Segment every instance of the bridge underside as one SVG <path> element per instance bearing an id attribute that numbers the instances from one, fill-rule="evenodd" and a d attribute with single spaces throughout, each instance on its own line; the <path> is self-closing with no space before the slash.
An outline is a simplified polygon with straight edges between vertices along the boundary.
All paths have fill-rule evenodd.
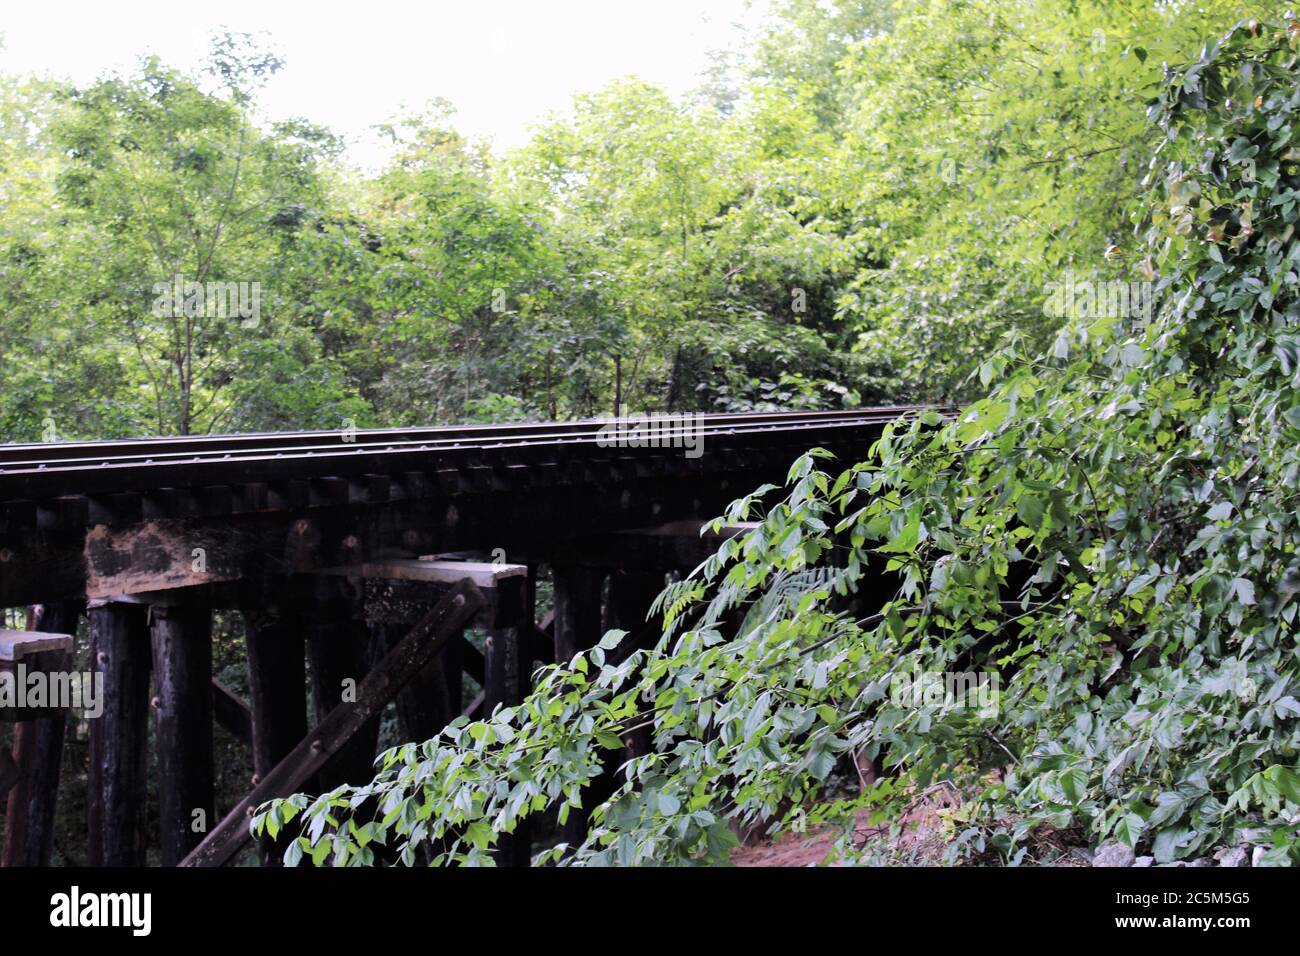
<path id="1" fill-rule="evenodd" d="M 696 455 L 678 447 L 612 446 L 600 440 L 598 423 L 360 433 L 338 439 L 315 434 L 0 448 L 0 607 L 28 607 L 29 632 L 74 635 L 83 614 L 89 619 L 89 668 L 105 682 L 104 713 L 90 721 L 91 767 L 87 798 L 91 864 L 140 864 L 154 845 L 163 864 L 224 864 L 247 839 L 247 813 L 261 799 L 370 779 L 381 710 L 394 703 L 405 740 L 426 740 L 458 714 L 477 716 L 524 697 L 534 666 L 591 648 L 611 626 L 630 631 L 621 655 L 658 636 L 645 613 L 668 577 L 687 573 L 719 546 L 720 536 L 699 536 L 700 524 L 763 483 L 781 484 L 792 460 L 810 447 L 827 447 L 847 462 L 863 456 L 883 427 L 906 408 L 847 413 L 710 417 L 697 426 Z M 49 862 L 66 712 L 16 712 L 13 754 L 0 744 L 0 791 L 8 790 L 3 864 L 34 865 Z M 212 767 L 214 721 L 251 747 L 255 772 L 249 795 L 217 821 Z M 242 611 L 248 667 L 248 701 L 212 680 L 211 612 L 214 607 Z M 153 841 L 143 831 L 149 722 L 153 721 L 161 831 Z M 33 645 L 24 665 L 53 674 L 75 666 L 72 651 Z M 526 863 L 530 836 L 523 831 L 501 841 L 500 862 Z M 538 581 L 550 585 L 552 611 L 538 619 Z M 577 837 L 585 816 L 575 812 L 564 836 Z M 283 851 L 283 840 L 262 852 L 268 863 Z M 640 737 L 626 741 L 632 753 L 649 745 Z"/>

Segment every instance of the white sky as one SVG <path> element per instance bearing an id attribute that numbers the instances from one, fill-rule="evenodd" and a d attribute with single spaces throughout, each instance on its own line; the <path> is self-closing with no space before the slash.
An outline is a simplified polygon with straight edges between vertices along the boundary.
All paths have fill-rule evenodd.
<path id="1" fill-rule="evenodd" d="M 456 127 L 469 134 L 490 139 L 499 150 L 525 142 L 528 123 L 553 109 L 564 109 L 573 93 L 595 89 L 612 79 L 633 73 L 678 92 L 694 87 L 708 51 L 734 45 L 736 22 L 754 23 L 761 7 L 739 0 L 429 0 L 223 0 L 218 4 L 200 4 L 192 0 L 43 0 L 5 0 L 0 15 L 0 70 L 11 73 L 39 72 L 85 84 L 112 68 L 130 69 L 142 54 L 155 53 L 174 66 L 199 69 L 213 29 L 267 34 L 287 66 L 265 89 L 261 105 L 272 119 L 296 115 L 325 124 L 350 139 L 352 160 L 371 166 L 382 157 L 381 148 L 367 132 L 372 125 L 441 95 L 457 106 Z"/>

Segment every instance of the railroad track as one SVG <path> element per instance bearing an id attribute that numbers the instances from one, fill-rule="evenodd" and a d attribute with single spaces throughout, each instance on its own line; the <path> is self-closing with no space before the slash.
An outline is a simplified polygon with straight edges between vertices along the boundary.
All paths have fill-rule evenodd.
<path id="1" fill-rule="evenodd" d="M 608 425 L 630 421 L 602 419 L 562 423 L 447 426 L 420 428 L 259 433 L 102 441 L 0 445 L 0 503 L 36 502 L 130 493 L 176 492 L 250 483 L 319 480 L 349 481 L 395 475 L 477 472 L 480 486 L 485 472 L 545 465 L 560 467 L 591 459 L 625 459 L 656 451 L 681 455 L 681 439 L 697 439 L 705 456 L 711 451 L 737 452 L 761 442 L 817 444 L 820 438 L 852 437 L 852 431 L 876 432 L 888 422 L 924 411 L 928 406 L 892 406 L 841 411 L 705 414 L 660 431 L 660 439 L 677 443 L 668 448 L 619 447 L 601 443 Z"/>
<path id="2" fill-rule="evenodd" d="M 18 606 L 70 596 L 100 597 L 280 576 L 394 556 L 502 549 L 513 555 L 565 556 L 569 547 L 616 547 L 624 563 L 667 561 L 663 543 L 608 542 L 601 535 L 711 517 L 764 482 L 780 483 L 793 459 L 811 447 L 827 447 L 847 463 L 860 459 L 889 423 L 929 409 L 919 405 L 839 411 L 706 415 L 660 428 L 658 448 L 611 444 L 608 429 L 631 427 L 632 419 L 427 428 L 251 434 L 0 446 L 0 606 Z M 205 554 L 205 569 L 193 569 L 194 553 Z"/>

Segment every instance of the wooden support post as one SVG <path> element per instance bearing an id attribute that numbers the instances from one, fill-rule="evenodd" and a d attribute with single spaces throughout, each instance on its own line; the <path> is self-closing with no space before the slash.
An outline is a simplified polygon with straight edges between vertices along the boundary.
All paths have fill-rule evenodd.
<path id="1" fill-rule="evenodd" d="M 404 688 L 397 700 L 397 712 L 402 738 L 407 741 L 424 741 L 430 739 L 460 714 L 463 696 L 463 632 L 448 642 L 442 653 Z M 391 624 L 377 626 L 382 629 L 380 645 L 387 649 L 394 647 L 401 635 L 400 628 Z"/>
<path id="2" fill-rule="evenodd" d="M 555 602 L 554 635 L 556 662 L 565 665 L 579 652 L 593 647 L 601 638 L 603 570 L 584 566 L 560 564 L 554 567 L 554 598 Z M 589 788 L 584 793 L 584 807 L 580 810 L 571 810 L 561 830 L 562 841 L 576 846 L 585 839 L 590 811 L 600 802 Z"/>
<path id="3" fill-rule="evenodd" d="M 214 678 L 211 682 L 213 713 L 215 721 L 245 746 L 251 746 L 253 737 L 253 722 L 251 708 L 233 690 Z"/>
<path id="4" fill-rule="evenodd" d="M 529 650 L 531 620 L 528 616 L 528 579 L 522 575 L 499 580 L 496 587 L 496 601 L 485 643 L 484 666 L 484 716 L 488 715 L 498 706 L 518 705 L 528 693 L 531 661 Z M 531 858 L 531 827 L 528 821 L 522 821 L 513 833 L 501 835 L 495 854 L 498 866 L 528 866 Z"/>
<path id="5" fill-rule="evenodd" d="M 367 675 L 358 688 L 356 703 L 339 705 L 227 815 L 206 839 L 183 861 L 182 866 L 219 866 L 229 861 L 250 837 L 248 827 L 256 807 L 271 799 L 291 795 L 322 769 L 326 762 L 387 705 L 414 674 L 424 667 L 486 602 L 481 592 L 468 580 L 453 587 L 404 640 Z"/>
<path id="6" fill-rule="evenodd" d="M 578 651 L 588 649 L 598 643 L 601 635 L 601 596 L 604 572 L 598 569 L 577 565 L 557 565 L 554 569 L 554 593 L 555 607 L 554 628 L 555 660 L 566 665 Z"/>
<path id="7" fill-rule="evenodd" d="M 10 788 L 21 776 L 8 745 L 0 742 L 0 798 L 9 792 Z"/>
<path id="8" fill-rule="evenodd" d="M 53 851 L 55 814 L 67 719 L 66 712 L 52 716 L 19 722 L 14 729 L 13 763 L 18 775 L 10 791 L 6 811 L 5 839 L 0 864 L 5 867 L 49 865 Z M 82 607 L 77 602 L 58 602 L 42 606 L 29 616 L 28 629 L 75 635 Z M 55 651 L 38 655 L 37 666 L 49 671 L 71 670 L 73 657 L 72 653 Z"/>
<path id="9" fill-rule="evenodd" d="M 616 651 L 619 662 L 634 651 L 652 645 L 661 633 L 657 621 L 647 621 L 647 614 L 655 599 L 663 588 L 665 575 L 661 573 L 634 571 L 617 571 L 611 578 L 610 597 L 605 627 L 628 631 L 628 636 Z M 643 756 L 650 752 L 653 735 L 650 727 L 642 727 L 625 736 L 628 757 Z"/>
<path id="10" fill-rule="evenodd" d="M 357 689 L 369 671 L 376 654 L 371 645 L 372 636 L 365 623 L 359 584 L 343 579 L 321 577 L 314 580 L 317 599 L 312 605 L 307 641 L 314 715 L 318 726 L 339 704 L 355 702 Z M 360 785 L 373 779 L 379 720 L 377 715 L 341 747 L 336 756 L 321 771 L 318 786 L 322 793 L 344 784 Z"/>
<path id="11" fill-rule="evenodd" d="M 299 623 L 289 619 L 285 608 L 277 603 L 258 608 L 247 608 L 243 611 L 253 729 L 252 737 L 254 777 L 263 777 L 290 752 L 307 732 L 307 711 L 303 632 Z"/>
<path id="12" fill-rule="evenodd" d="M 364 581 L 366 589 L 365 608 L 374 648 L 386 648 L 405 632 L 434 599 L 438 589 L 467 578 L 484 591 L 496 608 L 498 587 L 511 589 L 512 614 L 518 617 L 521 601 L 519 589 L 529 576 L 525 565 L 455 560 L 430 556 L 418 559 L 387 559 L 331 568 L 321 571 L 322 576 Z M 484 682 L 479 653 L 462 641 L 451 641 L 444 652 L 398 696 L 398 711 L 404 737 L 409 740 L 427 740 L 463 711 L 462 671 Z M 482 711 L 486 693 L 470 706 L 473 711 Z"/>
<path id="13" fill-rule="evenodd" d="M 449 641 L 437 658 L 416 675 L 398 696 L 396 706 L 402 739 L 406 741 L 424 741 L 430 739 L 461 713 L 463 696 L 462 679 L 465 642 L 461 634 Z M 407 580 L 367 580 L 367 619 L 371 632 L 371 645 L 384 651 L 392 650 L 445 591 L 445 584 Z"/>
<path id="14" fill-rule="evenodd" d="M 136 866 L 144 864 L 144 817 L 146 793 L 147 731 L 151 650 L 146 606 L 108 602 L 89 609 L 94 672 L 103 675 L 104 706 L 102 715 L 91 723 L 88 792 L 89 839 L 88 854 L 91 866 Z"/>
<path id="15" fill-rule="evenodd" d="M 177 866 L 215 823 L 212 680 L 211 613 L 206 608 L 154 606 L 151 611 L 156 731 L 161 862 L 163 866 Z"/>
<path id="16" fill-rule="evenodd" d="M 307 711 L 303 632 L 300 624 L 290 618 L 284 606 L 269 602 L 263 606 L 246 608 L 243 612 L 247 653 L 252 717 L 253 787 L 257 786 L 276 765 L 288 755 L 307 733 Z M 277 849 L 280 841 L 266 840 L 259 849 L 263 865 L 274 866 L 282 859 L 282 849 Z"/>
<path id="17" fill-rule="evenodd" d="M 526 566 L 526 579 L 524 587 L 522 621 L 524 646 L 523 653 L 530 669 L 534 661 L 545 663 L 550 662 L 553 652 L 553 646 L 544 648 L 539 645 L 542 638 L 537 619 L 537 581 L 538 565 L 534 563 Z"/>

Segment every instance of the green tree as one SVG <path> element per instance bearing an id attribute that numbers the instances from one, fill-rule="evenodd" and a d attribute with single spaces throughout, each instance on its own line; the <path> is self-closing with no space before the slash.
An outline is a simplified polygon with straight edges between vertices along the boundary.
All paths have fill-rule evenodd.
<path id="1" fill-rule="evenodd" d="M 578 864 L 722 862 L 735 840 L 732 825 L 762 823 L 777 832 L 827 823 L 840 827 L 839 853 L 852 859 L 855 813 L 890 811 L 931 780 L 948 779 L 976 794 L 951 836 L 953 856 L 1027 862 L 1038 826 L 1147 848 L 1163 863 L 1265 831 L 1268 863 L 1298 862 L 1300 670 L 1293 652 L 1300 585 L 1294 486 L 1300 470 L 1300 284 L 1294 210 L 1300 179 L 1300 82 L 1296 81 L 1300 22 L 1276 24 L 1243 22 L 1169 73 L 1150 104 L 1155 156 L 1135 218 L 1156 281 L 1159 307 L 1149 324 L 1117 315 L 1069 322 L 1049 352 L 1027 361 L 1003 354 L 984 364 L 992 391 L 949 422 L 935 412 L 893 426 L 868 459 L 836 474 L 820 469 L 824 451 L 797 460 L 781 497 L 766 487 L 731 506 L 727 520 L 761 519 L 759 525 L 660 597 L 666 630 L 656 647 L 616 666 L 606 656 L 623 635 L 612 631 L 597 648 L 543 671 L 534 694 L 477 722 L 457 721 L 432 741 L 391 750 L 372 785 L 264 806 L 252 828 L 273 833 L 301 813 L 306 825 L 287 858 L 365 865 L 376 842 L 391 844 L 408 863 L 423 845 L 441 862 L 487 863 L 489 847 L 525 815 L 558 805 L 562 818 L 632 727 L 650 726 L 656 752 L 624 763 L 620 788 L 595 813 L 583 844 L 549 850 L 543 858 Z M 1001 692 L 988 710 L 898 689 L 900 677 L 979 670 L 1000 678 Z M 837 758 L 863 751 L 894 772 L 853 800 L 818 802 Z M 898 582 L 880 612 L 861 619 L 841 601 L 886 571 Z M 375 800 L 375 819 L 353 815 Z"/>
<path id="2" fill-rule="evenodd" d="M 195 80 L 148 58 L 133 78 L 109 78 L 70 93 L 70 107 L 59 114 L 52 138 L 67 157 L 57 176 L 59 199 L 85 233 L 79 278 L 65 309 L 104 326 L 135 351 L 129 377 L 146 390 L 152 403 L 152 427 L 160 433 L 203 431 L 220 421 L 228 409 L 222 392 L 240 372 L 235 360 L 242 346 L 264 337 L 285 312 L 277 307 L 275 285 L 285 257 L 293 255 L 295 235 L 325 199 L 316 165 L 339 145 L 326 132 L 297 121 L 262 132 L 251 111 L 257 86 L 280 67 L 278 59 L 234 35 L 216 41 L 208 71 L 217 88 L 206 92 Z"/>

